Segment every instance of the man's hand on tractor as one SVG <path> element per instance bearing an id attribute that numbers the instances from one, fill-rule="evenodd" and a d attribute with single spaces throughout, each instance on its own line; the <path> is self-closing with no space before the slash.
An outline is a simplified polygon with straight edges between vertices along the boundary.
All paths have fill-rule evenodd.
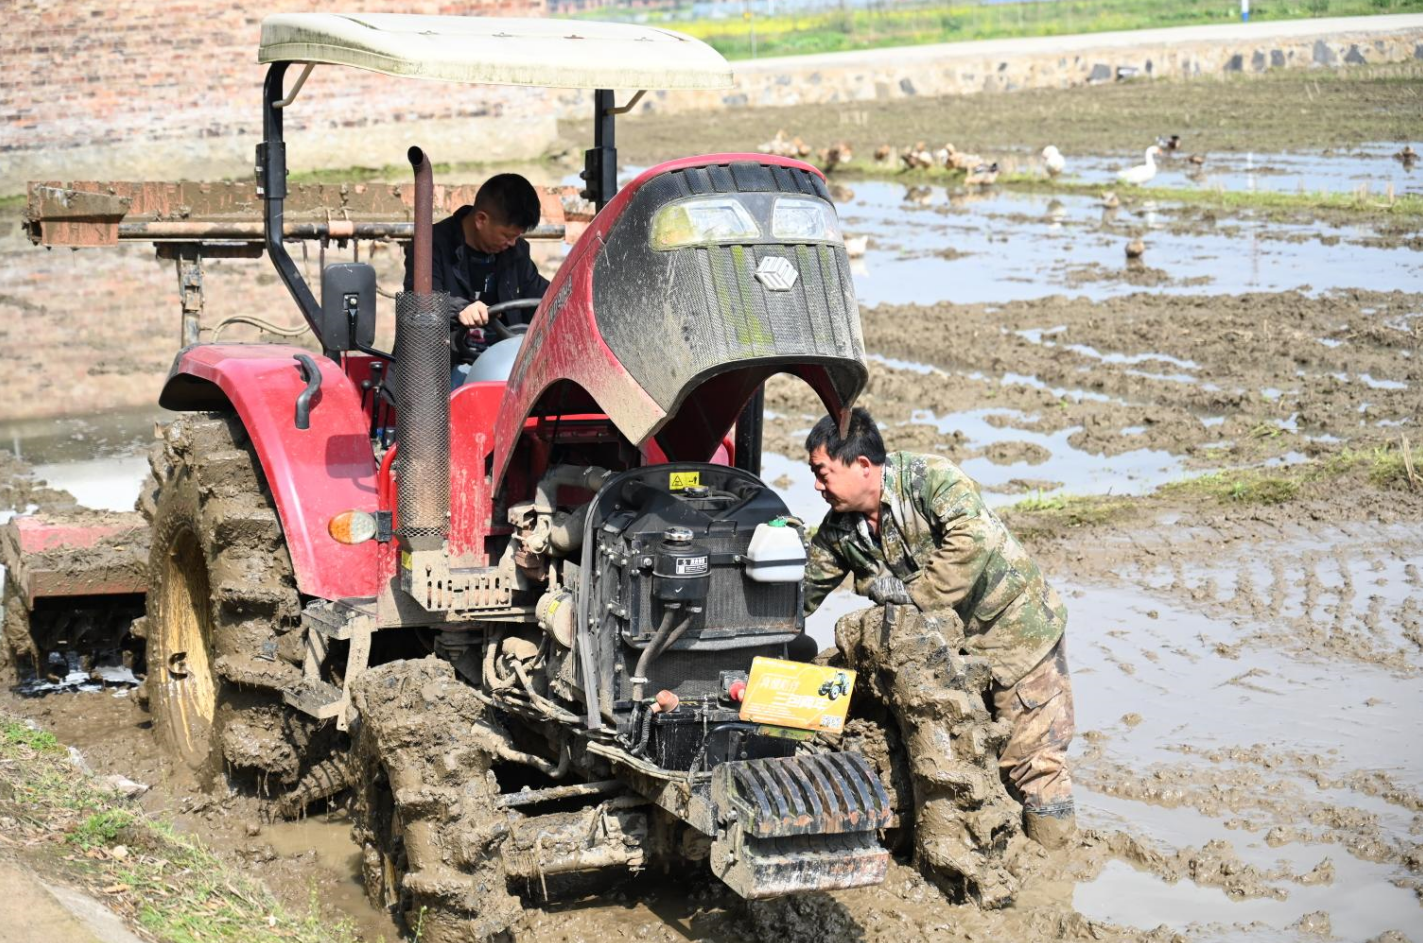
<path id="1" fill-rule="evenodd" d="M 484 327 L 489 322 L 489 309 L 487 304 L 481 301 L 474 301 L 463 309 L 458 315 L 458 322 L 465 327 Z"/>
<path id="2" fill-rule="evenodd" d="M 869 598 L 877 604 L 891 603 L 899 605 L 908 605 L 914 603 L 903 582 L 899 579 L 891 575 L 881 575 L 871 582 L 868 591 Z"/>

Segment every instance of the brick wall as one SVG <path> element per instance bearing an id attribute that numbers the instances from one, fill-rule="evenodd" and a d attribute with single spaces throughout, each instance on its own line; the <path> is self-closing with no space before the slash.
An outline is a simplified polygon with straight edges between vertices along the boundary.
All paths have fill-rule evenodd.
<path id="1" fill-rule="evenodd" d="M 264 70 L 256 61 L 261 17 L 278 12 L 346 11 L 545 16 L 548 0 L 406 0 L 402 2 L 309 0 L 171 2 L 150 0 L 7 0 L 0 47 L 0 194 L 19 192 L 26 177 L 106 178 L 231 176 L 247 172 L 260 128 L 260 93 Z M 293 147 L 301 145 L 303 131 L 315 132 L 321 146 L 313 153 L 293 153 L 293 169 L 304 156 L 326 167 L 395 163 L 402 159 L 401 138 L 415 125 L 469 148 L 495 135 L 485 118 L 548 112 L 542 90 L 449 85 L 397 79 L 348 69 L 317 69 L 286 119 Z M 521 126 L 515 135 L 525 157 L 548 145 L 549 123 L 536 135 L 532 126 Z M 427 142 L 439 160 L 472 160 L 480 155 L 454 153 Z M 391 155 L 361 153 L 360 145 L 388 140 Z M 406 132 L 401 136 L 380 134 L 396 125 Z M 467 137 L 458 130 L 464 124 L 479 130 Z"/>

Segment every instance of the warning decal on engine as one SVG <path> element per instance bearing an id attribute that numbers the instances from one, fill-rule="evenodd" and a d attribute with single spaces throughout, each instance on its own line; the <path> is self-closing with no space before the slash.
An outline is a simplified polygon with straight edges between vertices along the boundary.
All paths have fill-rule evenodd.
<path id="1" fill-rule="evenodd" d="M 740 711 L 740 720 L 816 731 L 837 732 L 843 728 L 855 680 L 855 671 L 762 657 L 756 657 L 753 662 Z"/>
<path id="2" fill-rule="evenodd" d="M 685 472 L 672 472 L 669 476 L 669 490 L 676 491 L 683 490 L 700 484 L 700 473 L 697 471 L 687 471 Z"/>
<path id="3" fill-rule="evenodd" d="M 695 557 L 679 557 L 675 559 L 675 571 L 677 576 L 697 576 L 707 574 L 709 567 L 709 558 L 705 555 Z"/>

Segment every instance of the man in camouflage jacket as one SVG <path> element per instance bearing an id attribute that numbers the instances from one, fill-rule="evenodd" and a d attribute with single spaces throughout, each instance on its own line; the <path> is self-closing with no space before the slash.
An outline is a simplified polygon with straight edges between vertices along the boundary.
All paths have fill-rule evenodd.
<path id="1" fill-rule="evenodd" d="M 964 626 L 963 651 L 987 659 L 993 674 L 991 700 L 995 716 L 1011 725 L 1012 732 L 1000 758 L 1000 770 L 1024 806 L 1025 830 L 1049 848 L 1064 845 L 1076 827 L 1066 752 L 1074 731 L 1073 704 L 1065 650 L 1066 608 L 1033 562 L 999 518 L 984 504 L 977 484 L 947 458 L 903 452 L 887 454 L 875 423 L 864 409 L 855 409 L 844 438 L 831 417 L 823 418 L 805 443 L 817 489 L 832 508 L 812 538 L 805 580 L 805 611 L 808 616 L 851 573 L 856 591 L 878 603 L 913 604 L 928 617 L 952 609 Z"/>

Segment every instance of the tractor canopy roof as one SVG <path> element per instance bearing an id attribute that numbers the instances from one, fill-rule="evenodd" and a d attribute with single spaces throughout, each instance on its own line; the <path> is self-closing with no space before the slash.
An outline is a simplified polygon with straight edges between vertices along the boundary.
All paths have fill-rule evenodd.
<path id="1" fill-rule="evenodd" d="M 732 85 L 731 68 L 722 56 L 704 43 L 673 31 L 623 24 L 525 18 L 365 14 L 299 13 L 267 16 L 262 23 L 259 59 L 261 63 L 291 62 L 342 65 L 394 76 L 463 83 L 592 89 L 719 89 Z"/>

